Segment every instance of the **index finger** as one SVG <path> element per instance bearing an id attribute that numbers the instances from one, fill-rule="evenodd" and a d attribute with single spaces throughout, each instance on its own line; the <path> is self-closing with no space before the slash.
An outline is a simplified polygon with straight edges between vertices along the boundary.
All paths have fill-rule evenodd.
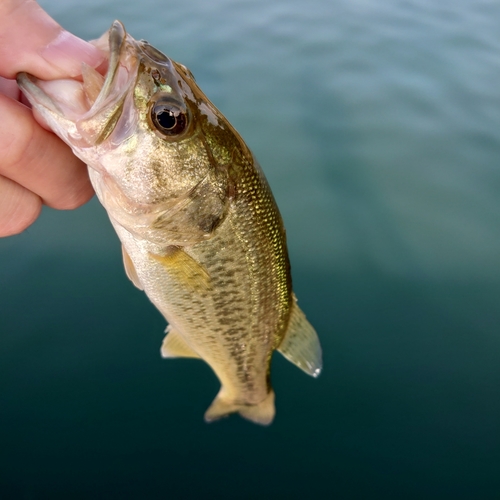
<path id="1" fill-rule="evenodd" d="M 0 107 L 2 111 L 2 120 L 0 120 L 0 150 L 1 154 L 0 175 L 12 180 L 39 196 L 46 205 L 59 209 L 69 209 L 78 207 L 90 199 L 93 193 L 86 167 L 72 152 L 70 148 L 52 133 L 38 126 L 30 110 L 23 105 L 0 94 Z"/>

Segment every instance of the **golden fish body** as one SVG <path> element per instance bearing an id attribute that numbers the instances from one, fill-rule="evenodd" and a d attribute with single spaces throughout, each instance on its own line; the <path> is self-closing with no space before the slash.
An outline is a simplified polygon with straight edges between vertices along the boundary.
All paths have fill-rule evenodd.
<path id="1" fill-rule="evenodd" d="M 187 68 L 171 60 L 146 42 L 134 40 L 116 20 L 108 33 L 95 43 L 104 50 L 109 42 L 109 66 L 105 79 L 89 68 L 83 68 L 84 83 L 69 81 L 42 82 L 26 74 L 19 74 L 18 83 L 50 127 L 88 164 L 92 183 L 122 243 L 125 269 L 132 282 L 143 290 L 170 323 L 161 350 L 163 357 L 198 357 L 209 364 L 221 382 L 221 390 L 205 415 L 207 422 L 235 412 L 257 423 L 269 424 L 274 416 L 274 394 L 270 382 L 270 361 L 275 349 L 308 373 L 316 377 L 321 369 L 321 349 L 315 332 L 297 305 L 292 289 L 284 226 L 271 191 L 259 166 L 239 135 L 201 91 Z"/>

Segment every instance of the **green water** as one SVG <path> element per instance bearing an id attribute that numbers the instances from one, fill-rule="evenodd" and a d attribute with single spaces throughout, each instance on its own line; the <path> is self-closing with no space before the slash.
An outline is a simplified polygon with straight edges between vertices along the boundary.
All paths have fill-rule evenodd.
<path id="1" fill-rule="evenodd" d="M 296 294 L 323 342 L 325 369 L 315 381 L 276 355 L 272 375 L 277 397 L 277 418 L 270 428 L 261 428 L 235 417 L 206 426 L 201 417 L 219 388 L 207 365 L 195 360 L 162 360 L 158 354 L 165 322 L 144 296 L 128 281 L 122 269 L 120 247 L 102 208 L 94 201 L 74 212 L 47 211 L 26 233 L 0 242 L 0 499 L 306 498 L 491 499 L 500 497 L 500 3 L 491 1 L 262 0 L 162 1 L 40 1 L 62 25 L 84 38 L 96 38 L 118 17 L 135 37 L 144 38 L 192 69 L 201 87 L 237 128 L 262 163 L 286 222 Z"/>

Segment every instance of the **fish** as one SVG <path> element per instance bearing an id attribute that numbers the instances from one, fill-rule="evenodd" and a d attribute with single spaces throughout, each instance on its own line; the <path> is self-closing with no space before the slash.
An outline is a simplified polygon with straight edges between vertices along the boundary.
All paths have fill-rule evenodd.
<path id="1" fill-rule="evenodd" d="M 205 421 L 210 422 L 234 413 L 258 424 L 269 425 L 275 417 L 275 397 L 270 378 L 271 355 L 277 351 L 309 375 L 317 378 L 322 368 L 322 354 L 318 335 L 299 307 L 292 289 L 291 273 L 283 221 L 268 183 L 257 161 L 239 134 L 201 90 L 187 67 L 171 59 L 146 41 L 133 39 L 120 21 L 115 21 L 107 32 L 92 43 L 107 55 L 108 65 L 103 74 L 82 63 L 82 79 L 41 80 L 27 73 L 19 73 L 16 81 L 40 119 L 58 135 L 88 167 L 91 182 L 121 242 L 125 272 L 134 285 L 144 292 L 169 323 L 161 348 L 163 358 L 200 358 L 208 364 L 220 381 L 220 390 L 204 415 Z"/>

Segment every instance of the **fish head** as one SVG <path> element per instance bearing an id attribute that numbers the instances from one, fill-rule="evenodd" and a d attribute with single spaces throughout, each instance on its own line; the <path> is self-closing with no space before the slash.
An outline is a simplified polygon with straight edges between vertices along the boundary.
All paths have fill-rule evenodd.
<path id="1" fill-rule="evenodd" d="M 108 55 L 108 67 L 104 77 L 88 66 L 82 65 L 82 81 L 67 79 L 44 81 L 26 73 L 20 73 L 17 79 L 19 85 L 41 118 L 89 167 L 92 182 L 101 201 L 110 215 L 127 227 L 137 223 L 142 228 L 153 225 L 158 218 L 183 203 L 203 183 L 208 184 L 201 198 L 209 200 L 209 193 L 225 205 L 230 183 L 230 171 L 236 155 L 252 157 L 242 139 L 225 118 L 206 97 L 197 85 L 191 72 L 184 66 L 174 61 L 144 40 L 137 41 L 127 33 L 121 22 L 115 21 L 107 33 L 92 43 Z"/>

